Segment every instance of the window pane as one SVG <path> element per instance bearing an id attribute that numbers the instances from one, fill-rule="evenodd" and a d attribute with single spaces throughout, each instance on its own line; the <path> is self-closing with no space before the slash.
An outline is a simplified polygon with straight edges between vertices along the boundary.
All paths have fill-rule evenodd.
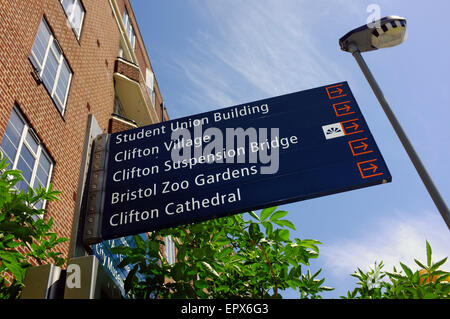
<path id="1" fill-rule="evenodd" d="M 55 56 L 50 52 L 47 59 L 42 76 L 44 84 L 49 91 L 52 92 L 57 71 L 58 66 L 58 62 Z"/>
<path id="2" fill-rule="evenodd" d="M 126 8 L 124 11 L 123 18 L 123 22 L 125 26 L 126 30 L 127 28 L 128 18 L 128 14 Z"/>
<path id="3" fill-rule="evenodd" d="M 57 60 L 59 61 L 60 58 L 62 53 L 60 48 L 56 41 L 53 41 L 51 47 L 52 51 L 54 54 Z"/>
<path id="4" fill-rule="evenodd" d="M 30 171 L 32 172 L 35 162 L 35 158 L 30 151 L 26 146 L 22 146 L 21 151 L 20 157 L 19 158 L 19 162 L 23 161 L 22 165 L 23 164 L 27 165 Z"/>
<path id="5" fill-rule="evenodd" d="M 5 133 L 5 138 L 8 137 L 8 138 L 16 147 L 16 149 L 18 144 L 19 144 L 21 137 L 22 131 L 18 132 L 11 123 L 9 123 L 6 128 Z"/>
<path id="6" fill-rule="evenodd" d="M 25 194 L 26 193 L 28 192 L 28 188 L 29 186 L 28 182 L 24 181 L 19 181 L 16 185 L 16 186 L 19 191 L 22 190 L 23 190 Z"/>
<path id="7" fill-rule="evenodd" d="M 39 26 L 39 27 L 32 49 L 32 51 L 40 66 L 42 66 L 45 54 L 50 38 L 50 32 L 44 20 L 42 20 Z"/>
<path id="8" fill-rule="evenodd" d="M 41 156 L 39 162 L 39 166 L 48 173 L 49 173 L 52 165 L 51 161 L 50 161 L 46 155 L 44 155 L 44 151 L 42 149 Z"/>
<path id="9" fill-rule="evenodd" d="M 73 4 L 75 0 L 62 0 L 62 4 L 67 16 L 70 17 L 73 9 Z"/>
<path id="10" fill-rule="evenodd" d="M 82 7 L 80 2 L 78 1 L 76 1 L 76 5 L 74 8 L 74 14 L 72 20 L 72 25 L 77 35 L 79 36 L 81 32 L 82 21 L 84 12 L 84 10 Z"/>
<path id="11" fill-rule="evenodd" d="M 37 153 L 38 148 L 38 144 L 34 138 L 35 137 L 31 136 L 30 132 L 28 131 L 26 136 L 25 138 L 28 144 L 34 153 Z"/>
<path id="12" fill-rule="evenodd" d="M 46 172 L 40 167 L 38 167 L 35 178 L 34 183 L 34 188 L 37 188 L 39 184 L 43 187 L 45 188 L 47 186 L 48 176 L 47 172 Z"/>
<path id="13" fill-rule="evenodd" d="M 15 188 L 26 193 L 29 187 L 37 188 L 39 184 L 46 188 L 50 177 L 50 173 L 53 165 L 45 150 L 41 148 L 39 153 L 40 143 L 34 135 L 32 135 L 32 131 L 26 131 L 25 139 L 23 141 L 21 138 L 23 130 L 31 130 L 19 116 L 17 111 L 13 109 L 4 135 L 0 147 L 5 154 L 9 159 L 10 167 L 21 171 L 23 179 L 16 184 Z M 46 201 L 40 201 L 34 206 L 39 209 L 44 207 Z M 18 157 L 16 167 L 11 166 L 17 156 Z M 35 157 L 40 153 L 39 160 Z M 20 154 L 17 153 L 20 148 Z M 37 165 L 34 164 L 38 161 Z M 33 179 L 33 185 L 31 183 Z"/>
<path id="14" fill-rule="evenodd" d="M 153 90 L 151 94 L 151 100 L 154 107 L 156 107 L 155 102 L 156 104 L 155 99 L 155 91 Z"/>
<path id="15" fill-rule="evenodd" d="M 65 61 L 61 64 L 61 68 L 57 85 L 56 90 L 56 94 L 63 105 L 64 103 L 65 105 L 65 99 L 69 83 L 70 77 L 71 72 L 67 65 Z"/>
<path id="16" fill-rule="evenodd" d="M 40 184 L 42 187 L 46 187 L 47 185 L 51 167 L 51 164 L 47 157 L 41 153 L 41 155 L 36 173 L 36 177 L 34 183 L 34 187 L 36 187 Z"/>
<path id="17" fill-rule="evenodd" d="M 19 159 L 17 166 L 17 169 L 21 171 L 22 171 L 22 176 L 25 181 L 29 184 L 31 180 L 32 176 L 32 170 L 29 166 L 24 160 L 22 156 L 20 156 Z"/>
<path id="18" fill-rule="evenodd" d="M 3 155 L 7 157 L 8 158 L 9 168 L 10 169 L 12 169 L 13 163 L 15 159 L 17 153 L 17 149 L 15 145 L 13 145 L 13 144 L 8 137 L 8 136 L 5 135 L 3 138 L 2 143 L 0 147 L 3 153 Z"/>
<path id="19" fill-rule="evenodd" d="M 41 200 L 33 206 L 37 209 L 42 209 L 44 204 L 44 202 L 45 201 Z"/>
<path id="20" fill-rule="evenodd" d="M 130 29 L 129 36 L 130 42 L 132 46 L 132 47 L 134 51 L 135 45 L 135 37 L 134 30 L 133 30 L 131 25 L 130 24 Z"/>
<path id="21" fill-rule="evenodd" d="M 11 113 L 10 118 L 8 125 L 12 125 L 20 135 L 23 130 L 23 128 L 25 124 L 17 113 L 15 109 L 13 109 Z"/>
<path id="22" fill-rule="evenodd" d="M 18 146 L 20 142 L 21 136 L 24 126 L 24 124 L 21 119 L 16 112 L 15 109 L 13 109 L 2 140 L 1 146 L 0 146 L 3 151 L 5 156 L 9 159 L 10 168 L 12 168 L 12 165 L 16 157 L 17 151 Z"/>

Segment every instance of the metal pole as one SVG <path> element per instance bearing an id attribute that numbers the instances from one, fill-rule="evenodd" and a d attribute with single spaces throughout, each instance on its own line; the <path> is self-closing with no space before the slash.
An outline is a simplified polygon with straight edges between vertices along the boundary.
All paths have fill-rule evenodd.
<path id="1" fill-rule="evenodd" d="M 381 90 L 356 45 L 352 43 L 349 46 L 349 50 L 356 60 L 366 78 L 389 120 L 401 142 L 417 171 L 430 195 L 448 227 L 450 230 L 450 211 L 421 161 L 414 149 L 407 136 L 390 107 Z"/>

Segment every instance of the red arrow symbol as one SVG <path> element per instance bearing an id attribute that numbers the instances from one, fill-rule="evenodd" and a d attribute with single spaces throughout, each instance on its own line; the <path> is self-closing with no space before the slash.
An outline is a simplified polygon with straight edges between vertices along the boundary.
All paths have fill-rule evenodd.
<path id="1" fill-rule="evenodd" d="M 351 108 L 351 107 L 345 104 L 344 103 L 345 107 L 337 109 L 339 110 L 337 111 L 345 110 L 347 114 Z"/>
<path id="2" fill-rule="evenodd" d="M 350 129 L 348 128 L 352 129 L 352 128 L 356 131 L 359 127 L 359 125 L 357 123 L 353 122 L 351 123 L 354 125 L 346 127 L 346 129 Z"/>
<path id="3" fill-rule="evenodd" d="M 377 166 L 372 163 L 371 162 L 370 167 L 364 168 L 363 171 L 373 170 L 372 171 L 372 173 L 375 173 L 378 168 L 378 166 Z"/>
<path id="4" fill-rule="evenodd" d="M 335 91 L 331 91 L 329 92 L 330 94 L 337 93 L 338 95 L 342 95 L 340 94 L 344 91 L 338 87 L 337 87 Z"/>
<path id="5" fill-rule="evenodd" d="M 344 85 L 342 84 L 338 84 L 340 85 L 331 86 L 326 88 L 326 91 L 330 100 L 333 99 L 345 96 L 348 94 L 344 94 L 344 89 L 340 88 Z"/>
<path id="6" fill-rule="evenodd" d="M 364 131 L 361 129 L 359 123 L 358 125 L 359 119 L 355 118 L 355 119 L 348 120 L 343 122 L 341 122 L 341 126 L 343 127 L 345 135 L 356 134 Z M 353 125 L 348 125 L 351 124 Z"/>
<path id="7" fill-rule="evenodd" d="M 376 165 L 372 163 L 377 161 L 377 159 L 373 159 L 371 160 L 357 163 L 358 168 L 362 178 L 364 179 L 382 175 L 384 174 L 383 172 L 378 170 L 380 168 Z"/>
<path id="8" fill-rule="evenodd" d="M 363 151 L 366 151 L 368 147 L 368 144 L 367 144 L 363 142 L 360 143 L 361 145 L 354 147 L 354 149 L 363 148 Z"/>

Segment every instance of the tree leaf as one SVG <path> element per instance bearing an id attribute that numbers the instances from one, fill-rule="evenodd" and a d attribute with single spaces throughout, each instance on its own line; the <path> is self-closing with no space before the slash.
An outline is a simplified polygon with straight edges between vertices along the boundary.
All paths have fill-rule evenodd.
<path id="1" fill-rule="evenodd" d="M 263 221 L 267 219 L 270 215 L 273 212 L 277 209 L 276 205 L 275 207 L 271 207 L 263 209 L 260 215 L 260 220 Z"/>
<path id="2" fill-rule="evenodd" d="M 210 264 L 204 261 L 201 261 L 202 265 L 204 265 L 208 272 L 216 277 L 219 277 L 219 275 L 213 268 Z"/>
<path id="3" fill-rule="evenodd" d="M 286 211 L 276 211 L 276 212 L 272 214 L 273 215 L 269 218 L 272 222 L 273 221 L 277 220 L 287 215 L 289 213 Z"/>
<path id="4" fill-rule="evenodd" d="M 426 246 L 427 258 L 427 263 L 428 267 L 431 267 L 431 264 L 432 250 L 430 245 L 427 240 L 426 242 Z"/>
<path id="5" fill-rule="evenodd" d="M 284 229 L 279 229 L 278 231 L 277 229 L 278 235 L 283 241 L 289 241 L 290 233 L 288 230 Z"/>
<path id="6" fill-rule="evenodd" d="M 260 219 L 258 215 L 253 211 L 249 211 L 251 212 L 248 212 L 252 217 L 259 221 Z"/>
<path id="7" fill-rule="evenodd" d="M 203 289 L 208 287 L 208 283 L 204 280 L 196 280 L 194 283 L 195 287 L 199 289 Z"/>
<path id="8" fill-rule="evenodd" d="M 443 259 L 435 263 L 434 263 L 430 269 L 430 271 L 431 273 L 436 270 L 442 265 L 446 262 L 448 257 L 447 257 Z"/>
<path id="9" fill-rule="evenodd" d="M 127 293 L 131 290 L 132 286 L 132 283 L 138 270 L 138 265 L 137 265 L 132 268 L 132 269 L 128 274 L 124 282 L 124 287 L 125 293 Z"/>
<path id="10" fill-rule="evenodd" d="M 416 259 L 414 259 L 414 260 L 418 266 L 426 270 L 429 269 L 421 263 L 421 262 Z"/>
<path id="11" fill-rule="evenodd" d="M 132 237 L 135 242 L 137 247 L 142 249 L 146 250 L 147 245 L 146 244 L 145 242 L 140 235 L 136 235 Z"/>
<path id="12" fill-rule="evenodd" d="M 24 278 L 25 273 L 25 269 L 22 267 L 20 259 L 23 257 L 18 252 L 14 251 L 10 251 L 0 250 L 0 258 L 1 262 L 5 264 L 6 268 L 13 274 L 19 283 L 22 283 Z"/>
<path id="13" fill-rule="evenodd" d="M 265 227 L 267 236 L 270 236 L 273 232 L 273 224 L 271 222 L 267 221 L 266 221 L 261 224 Z"/>
<path id="14" fill-rule="evenodd" d="M 404 264 L 400 262 L 400 264 L 402 268 L 405 272 L 405 273 L 409 279 L 411 279 L 413 275 L 412 271 L 409 267 Z"/>
<path id="15" fill-rule="evenodd" d="M 273 222 L 278 225 L 280 226 L 287 227 L 292 228 L 290 229 L 296 230 L 295 226 L 294 225 L 291 221 L 287 220 L 274 220 Z"/>

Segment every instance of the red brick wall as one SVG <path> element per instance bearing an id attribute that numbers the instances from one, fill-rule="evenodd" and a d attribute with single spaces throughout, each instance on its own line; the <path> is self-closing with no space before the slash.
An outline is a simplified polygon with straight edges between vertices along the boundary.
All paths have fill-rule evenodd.
<path id="1" fill-rule="evenodd" d="M 127 77 L 137 82 L 141 81 L 140 80 L 140 75 L 139 68 L 136 66 L 130 63 L 125 62 L 121 59 L 117 59 L 115 62 L 115 72 L 122 74 Z"/>
<path id="2" fill-rule="evenodd" d="M 111 117 L 109 121 L 109 126 L 108 133 L 114 133 L 132 129 L 137 127 L 137 125 L 135 125 L 131 122 L 124 121 L 124 120 L 113 117 Z"/>
<path id="3" fill-rule="evenodd" d="M 82 151 L 88 114 L 93 113 L 102 129 L 107 132 L 110 118 L 114 104 L 114 83 L 113 79 L 114 63 L 118 54 L 120 38 L 118 27 L 108 0 L 82 0 L 86 12 L 79 42 L 67 23 L 67 19 L 59 0 L 9 0 L 0 2 L 0 139 L 2 138 L 13 106 L 17 104 L 55 162 L 52 178 L 54 189 L 61 191 L 60 200 L 47 205 L 46 218 L 51 217 L 55 219 L 54 230 L 62 236 L 70 238 Z M 29 58 L 39 24 L 44 15 L 57 40 L 70 67 L 74 71 L 64 116 L 61 115 L 43 85 L 38 85 L 31 74 L 33 69 Z M 66 254 L 69 243 L 60 245 L 61 250 Z M 124 1 L 129 5 L 128 0 L 117 0 L 118 5 L 123 7 Z"/>

